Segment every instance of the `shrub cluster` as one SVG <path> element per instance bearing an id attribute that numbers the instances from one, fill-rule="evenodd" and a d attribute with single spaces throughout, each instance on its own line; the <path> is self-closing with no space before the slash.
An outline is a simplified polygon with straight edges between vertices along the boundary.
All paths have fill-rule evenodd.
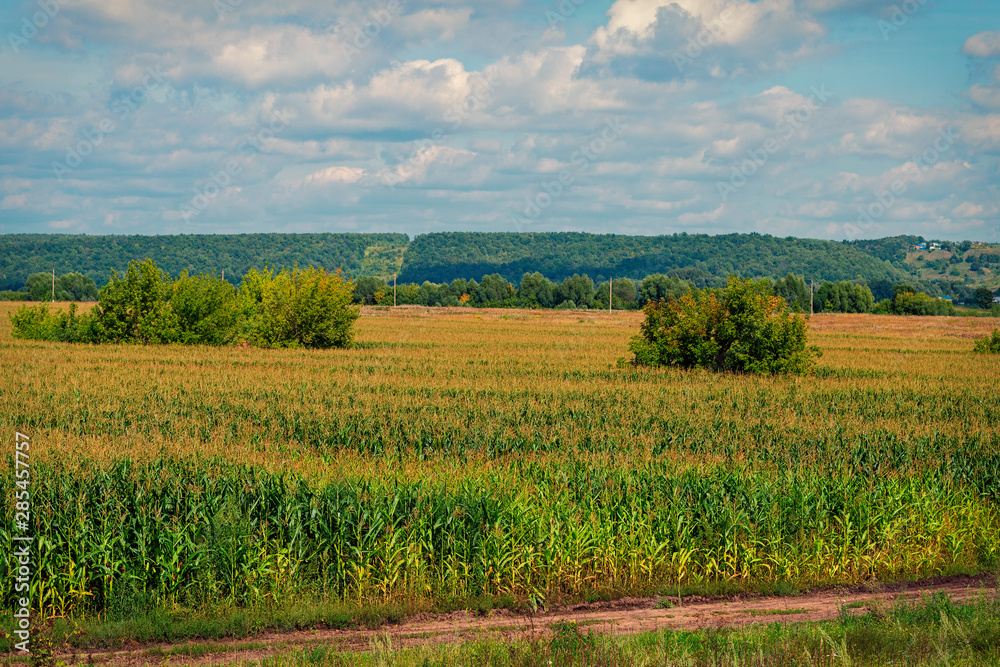
<path id="1" fill-rule="evenodd" d="M 774 296 L 767 280 L 754 281 L 731 277 L 723 290 L 696 290 L 679 298 L 650 302 L 645 309 L 646 318 L 641 327 L 641 335 L 633 338 L 628 348 L 634 354 L 633 365 L 703 367 L 715 370 L 764 374 L 804 374 L 811 371 L 818 348 L 806 346 L 806 322 L 802 317 L 791 314 L 786 299 Z"/>
<path id="2" fill-rule="evenodd" d="M 873 312 L 880 314 L 910 315 L 927 316 L 954 316 L 956 312 L 953 303 L 946 299 L 932 297 L 922 292 L 918 292 L 912 286 L 904 284 L 895 285 L 892 299 L 879 302 Z"/>
<path id="3" fill-rule="evenodd" d="M 123 276 L 113 272 L 109 283 L 100 291 L 98 304 L 87 314 L 78 314 L 76 304 L 71 304 L 69 312 L 51 313 L 46 305 L 22 307 L 12 315 L 13 335 L 17 338 L 71 342 L 156 344 L 169 343 L 218 345 L 243 343 L 263 347 L 302 347 L 323 348 L 348 346 L 352 339 L 352 326 L 359 314 L 352 302 L 354 284 L 342 278 L 339 272 L 332 273 L 313 267 L 276 272 L 251 270 L 244 278 L 239 289 L 213 275 L 189 275 L 184 271 L 175 281 L 148 259 L 143 262 L 131 262 Z"/>
<path id="4" fill-rule="evenodd" d="M 992 336 L 985 337 L 976 340 L 975 344 L 974 351 L 980 353 L 987 353 L 1000 354 L 1000 330 L 994 329 Z"/>

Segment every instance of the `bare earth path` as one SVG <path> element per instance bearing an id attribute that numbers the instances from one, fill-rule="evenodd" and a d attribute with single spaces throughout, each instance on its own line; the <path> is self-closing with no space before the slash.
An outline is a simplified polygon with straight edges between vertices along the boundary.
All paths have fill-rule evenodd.
<path id="1" fill-rule="evenodd" d="M 226 641 L 199 641 L 177 644 L 151 644 L 110 651 L 67 652 L 62 658 L 68 663 L 79 661 L 111 665 L 161 664 L 167 654 L 171 665 L 199 665 L 222 664 L 240 660 L 260 660 L 268 656 L 308 647 L 327 646 L 342 650 L 366 651 L 376 639 L 387 636 L 394 648 L 469 641 L 486 636 L 528 638 L 548 633 L 554 624 L 569 622 L 579 623 L 583 630 L 623 635 L 660 629 L 691 630 L 721 627 L 738 627 L 756 623 L 818 621 L 836 618 L 844 605 L 852 604 L 852 613 L 867 613 L 867 607 L 889 604 L 898 598 L 918 599 L 922 596 L 943 592 L 956 602 L 996 593 L 996 577 L 955 576 L 892 584 L 877 592 L 866 592 L 864 588 L 841 588 L 794 596 L 749 598 L 734 597 L 717 599 L 685 598 L 683 606 L 664 607 L 660 598 L 631 598 L 609 602 L 572 605 L 533 615 L 520 615 L 502 610 L 487 616 L 476 616 L 468 612 L 416 617 L 399 624 L 378 629 L 320 630 L 266 634 L 250 639 Z M 194 657 L 183 654 L 189 648 Z"/>

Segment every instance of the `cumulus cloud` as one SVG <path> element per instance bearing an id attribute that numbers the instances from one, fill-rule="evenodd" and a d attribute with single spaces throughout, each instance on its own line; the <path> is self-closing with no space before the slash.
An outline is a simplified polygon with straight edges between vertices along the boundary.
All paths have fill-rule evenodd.
<path id="1" fill-rule="evenodd" d="M 977 58 L 990 58 L 1000 56 L 1000 31 L 984 31 L 970 37 L 965 41 L 962 51 L 965 55 Z"/>
<path id="2" fill-rule="evenodd" d="M 761 0 L 755 3 L 744 0 L 616 0 L 609 11 L 607 24 L 598 28 L 590 38 L 591 54 L 595 66 L 602 66 L 614 72 L 627 73 L 652 80 L 665 80 L 696 74 L 722 78 L 785 69 L 806 58 L 815 57 L 826 50 L 822 42 L 828 30 L 813 14 L 799 10 L 793 0 Z"/>
<path id="3" fill-rule="evenodd" d="M 290 0 L 285 3 L 242 2 L 220 16 L 211 3 L 188 0 L 78 0 L 66 6 L 16 63 L 0 53 L 5 72 L 37 71 L 52 59 L 77 67 L 48 89 L 27 73 L 0 88 L 0 228 L 87 231 L 401 230 L 411 232 L 458 228 L 511 229 L 510 213 L 568 169 L 574 180 L 530 228 L 653 233 L 748 230 L 837 237 L 877 189 L 909 173 L 911 186 L 878 228 L 894 233 L 923 229 L 995 228 L 1000 134 L 996 33 L 965 31 L 947 48 L 975 59 L 964 105 L 921 107 L 856 92 L 843 76 L 811 91 L 786 75 L 807 60 L 838 56 L 837 26 L 867 20 L 876 38 L 875 21 L 898 3 L 872 0 L 616 0 L 602 20 L 581 9 L 556 30 L 547 27 L 542 7 L 513 0 L 473 3 L 460 0 L 412 0 L 376 29 L 371 21 L 389 2 Z M 721 202 L 717 184 L 771 145 L 739 191 Z M 590 146 L 610 120 L 625 125 L 620 137 L 580 168 L 580 148 Z M 214 179 L 229 180 L 203 212 L 185 218 L 180 208 Z M 153 69 L 164 80 L 119 119 L 113 111 Z M 927 169 L 911 167 L 949 126 L 958 136 Z M 55 179 L 51 165 L 79 146 L 88 150 L 78 167 Z M 276 130 L 270 125 L 278 112 L 288 118 Z M 114 129 L 94 134 L 109 116 Z"/>

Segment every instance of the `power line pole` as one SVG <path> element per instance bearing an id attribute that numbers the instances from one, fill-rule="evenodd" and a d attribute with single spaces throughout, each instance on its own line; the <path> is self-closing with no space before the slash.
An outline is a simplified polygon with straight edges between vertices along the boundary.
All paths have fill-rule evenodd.
<path id="1" fill-rule="evenodd" d="M 814 281 L 811 280 L 810 283 L 811 296 L 810 297 L 810 314 L 813 315 L 814 313 Z"/>
<path id="2" fill-rule="evenodd" d="M 613 277 L 609 279 L 609 314 L 613 313 L 612 312 L 613 292 Z"/>
<path id="3" fill-rule="evenodd" d="M 52 300 L 54 303 L 55 299 L 55 271 L 53 267 L 52 272 Z"/>
<path id="4" fill-rule="evenodd" d="M 396 307 L 396 280 L 397 276 L 395 274 L 394 276 L 393 291 L 393 295 L 394 301 L 393 306 Z"/>

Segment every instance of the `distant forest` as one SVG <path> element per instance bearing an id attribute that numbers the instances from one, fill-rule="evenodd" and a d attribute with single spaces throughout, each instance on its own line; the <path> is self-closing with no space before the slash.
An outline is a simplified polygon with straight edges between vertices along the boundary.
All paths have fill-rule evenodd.
<path id="1" fill-rule="evenodd" d="M 651 274 L 669 273 L 703 286 L 720 286 L 729 275 L 778 278 L 793 273 L 817 281 L 855 280 L 899 282 L 910 277 L 907 272 L 852 245 L 831 241 L 776 237 L 756 234 L 643 236 L 601 235 L 578 233 L 434 233 L 416 237 L 407 250 L 399 280 L 403 282 L 442 282 L 496 273 L 515 283 L 524 273 L 538 271 L 551 280 L 560 281 L 575 274 L 586 274 L 595 281 L 626 277 L 637 280 Z"/>
<path id="2" fill-rule="evenodd" d="M 78 273 L 93 279 L 99 288 L 107 283 L 113 269 L 123 270 L 131 260 L 153 259 L 160 268 L 175 276 L 182 272 L 223 274 L 234 285 L 252 268 L 276 268 L 314 265 L 329 269 L 341 268 L 347 277 L 373 276 L 391 282 L 394 275 L 399 283 L 442 283 L 497 275 L 516 285 L 524 274 L 538 272 L 556 283 L 575 275 L 585 275 L 598 284 L 610 278 L 630 278 L 637 281 L 653 274 L 665 274 L 700 287 L 719 287 L 729 275 L 778 279 L 792 273 L 817 283 L 847 281 L 870 285 L 877 299 L 889 297 L 894 284 L 910 283 L 932 295 L 949 294 L 965 298 L 972 287 L 949 280 L 920 283 L 905 262 L 907 251 L 925 239 L 913 236 L 849 242 L 777 237 L 759 234 L 634 236 L 575 233 L 477 233 L 455 232 L 420 235 L 411 241 L 406 234 L 276 234 L 133 236 L 47 235 L 35 234 L 0 235 L 0 290 L 25 290 L 29 275 L 43 272 Z"/>
<path id="3" fill-rule="evenodd" d="M 24 234 L 0 235 L 0 290 L 18 290 L 25 286 L 29 275 L 40 272 L 80 273 L 94 280 L 99 287 L 107 284 L 112 270 L 123 271 L 131 260 L 153 259 L 160 268 L 176 276 L 181 272 L 225 274 L 227 281 L 236 284 L 251 268 L 307 266 L 314 265 L 330 269 L 342 268 L 347 277 L 366 275 L 389 277 L 398 269 L 398 262 L 410 241 L 406 234 L 272 234 L 139 236 L 109 236 Z"/>

